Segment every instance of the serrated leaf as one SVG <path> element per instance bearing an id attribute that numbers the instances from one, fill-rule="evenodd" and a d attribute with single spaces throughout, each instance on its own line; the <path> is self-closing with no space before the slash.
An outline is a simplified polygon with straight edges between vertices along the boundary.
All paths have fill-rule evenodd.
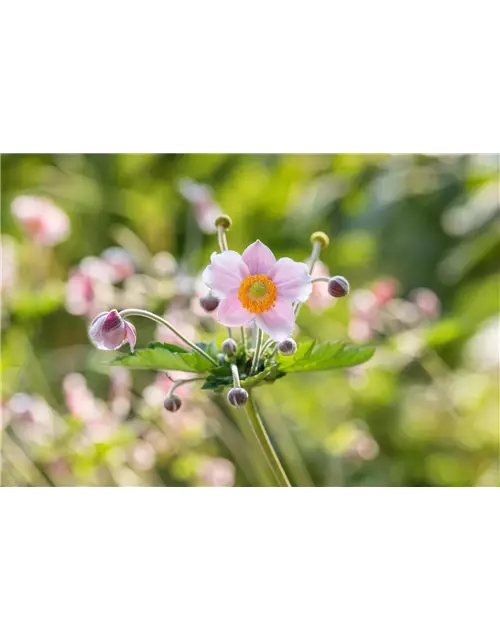
<path id="1" fill-rule="evenodd" d="M 113 365 L 124 366 L 139 369 L 147 369 L 159 371 L 164 370 L 169 370 L 199 373 L 205 373 L 215 367 L 205 358 L 197 352 L 187 350 L 172 344 L 156 342 L 149 344 L 147 348 L 120 356 L 111 363 Z"/>
<path id="2" fill-rule="evenodd" d="M 361 364 L 369 360 L 373 355 L 375 351 L 375 347 L 350 345 L 340 342 L 331 342 L 321 343 L 309 342 L 300 344 L 294 356 L 284 356 L 278 353 L 277 362 L 279 371 L 286 373 L 313 371 L 320 371 L 353 366 Z"/>

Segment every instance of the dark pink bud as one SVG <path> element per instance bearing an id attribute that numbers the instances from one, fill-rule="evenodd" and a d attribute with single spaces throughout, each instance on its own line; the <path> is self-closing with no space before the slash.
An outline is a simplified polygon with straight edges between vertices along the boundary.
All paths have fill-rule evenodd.
<path id="1" fill-rule="evenodd" d="M 208 295 L 200 299 L 200 304 L 203 309 L 208 312 L 212 312 L 213 311 L 218 307 L 219 303 L 219 299 L 214 296 L 210 295 Z"/>
<path id="2" fill-rule="evenodd" d="M 89 336 L 94 343 L 99 349 L 106 350 L 117 350 L 126 341 L 128 341 L 133 352 L 136 342 L 136 331 L 134 326 L 130 323 L 122 319 L 117 310 L 111 310 L 113 311 L 100 313 L 93 321 L 89 330 Z"/>
<path id="3" fill-rule="evenodd" d="M 350 288 L 347 279 L 342 276 L 333 276 L 328 283 L 328 291 L 331 296 L 336 297 L 343 297 L 349 294 Z"/>
<path id="4" fill-rule="evenodd" d="M 241 407 L 245 405 L 248 399 L 248 394 L 246 390 L 242 388 L 232 388 L 228 393 L 227 397 L 230 404 L 236 407 Z"/>
<path id="5" fill-rule="evenodd" d="M 281 354 L 286 356 L 290 356 L 295 354 L 297 350 L 297 343 L 291 338 L 287 338 L 278 344 L 278 350 Z"/>
<path id="6" fill-rule="evenodd" d="M 181 408 L 182 402 L 178 395 L 173 395 L 171 396 L 167 396 L 164 401 L 164 406 L 167 411 L 174 413 L 178 411 Z"/>

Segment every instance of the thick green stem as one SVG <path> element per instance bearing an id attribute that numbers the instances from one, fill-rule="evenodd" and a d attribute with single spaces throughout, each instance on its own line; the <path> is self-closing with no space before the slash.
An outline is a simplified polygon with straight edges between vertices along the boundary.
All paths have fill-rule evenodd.
<path id="1" fill-rule="evenodd" d="M 123 319 L 129 316 L 141 316 L 152 320 L 166 327 L 170 330 L 195 351 L 208 360 L 214 365 L 218 366 L 217 361 L 186 337 L 165 319 L 153 313 L 146 310 L 130 308 L 119 312 L 120 317 Z"/>
<path id="2" fill-rule="evenodd" d="M 283 487 L 290 487 L 291 485 L 278 457 L 273 447 L 265 428 L 259 416 L 253 399 L 252 390 L 248 388 L 248 400 L 245 406 L 248 419 L 253 430 L 262 449 L 267 461 L 275 476 L 278 486 Z"/>
<path id="3" fill-rule="evenodd" d="M 250 371 L 250 376 L 254 375 L 257 372 L 261 349 L 263 333 L 259 327 L 257 331 L 256 343 L 251 370 Z"/>

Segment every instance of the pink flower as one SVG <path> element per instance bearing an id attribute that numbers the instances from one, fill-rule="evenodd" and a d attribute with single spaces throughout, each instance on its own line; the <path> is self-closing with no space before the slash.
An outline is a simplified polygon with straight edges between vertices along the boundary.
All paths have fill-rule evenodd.
<path id="1" fill-rule="evenodd" d="M 203 484 L 207 486 L 220 487 L 229 487 L 234 485 L 235 479 L 235 467 L 229 460 L 222 458 L 213 458 L 205 461 L 201 466 L 199 473 L 200 479 Z"/>
<path id="2" fill-rule="evenodd" d="M 219 206 L 215 203 L 210 189 L 206 186 L 189 179 L 184 179 L 179 182 L 179 191 L 184 198 L 193 205 L 199 227 L 205 233 L 210 234 L 216 232 L 215 220 L 223 213 Z"/>
<path id="3" fill-rule="evenodd" d="M 18 196 L 13 201 L 11 205 L 12 212 L 23 227 L 27 234 L 36 242 L 42 245 L 51 246 L 55 245 L 66 239 L 70 231 L 70 223 L 68 217 L 65 212 L 60 209 L 50 200 L 46 198 L 34 196 Z"/>
<path id="4" fill-rule="evenodd" d="M 218 319 L 221 324 L 232 327 L 246 325 L 253 321 L 272 338 L 280 341 L 291 335 L 295 324 L 294 302 L 305 302 L 313 289 L 306 265 L 285 257 L 277 261 L 270 249 L 258 240 L 244 250 L 242 255 L 230 250 L 212 254 L 211 263 L 203 273 L 203 281 L 221 301 L 218 308 Z"/>
<path id="5" fill-rule="evenodd" d="M 101 254 L 101 258 L 111 269 L 111 280 L 114 284 L 122 281 L 134 274 L 135 270 L 133 261 L 129 253 L 120 247 L 112 247 L 107 249 Z"/>
<path id="6" fill-rule="evenodd" d="M 111 310 L 113 311 L 100 313 L 93 321 L 89 330 L 89 336 L 99 349 L 106 350 L 117 350 L 125 341 L 129 342 L 132 352 L 136 342 L 136 331 L 134 326 L 130 323 L 122 319 L 116 310 Z"/>

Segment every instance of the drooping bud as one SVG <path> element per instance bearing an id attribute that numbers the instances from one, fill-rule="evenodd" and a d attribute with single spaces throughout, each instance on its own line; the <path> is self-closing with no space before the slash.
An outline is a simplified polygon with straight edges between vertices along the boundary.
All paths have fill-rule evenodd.
<path id="1" fill-rule="evenodd" d="M 320 243 L 320 244 L 323 249 L 328 247 L 330 241 L 328 236 L 325 232 L 317 231 L 312 234 L 310 238 L 311 243 L 315 243 L 316 242 Z"/>
<path id="2" fill-rule="evenodd" d="M 116 310 L 111 310 L 113 311 L 100 313 L 93 321 L 89 329 L 89 336 L 96 346 L 102 350 L 117 350 L 125 341 L 129 342 L 131 350 L 133 351 L 136 343 L 136 331 L 134 326 L 130 323 L 122 319 L 120 315 Z"/>
<path id="3" fill-rule="evenodd" d="M 290 356 L 295 354 L 297 350 L 297 343 L 291 338 L 287 338 L 278 344 L 278 352 L 285 356 Z"/>
<path id="4" fill-rule="evenodd" d="M 215 221 L 215 225 L 216 227 L 220 226 L 224 228 L 224 229 L 228 229 L 230 228 L 232 224 L 232 220 L 229 216 L 225 214 L 222 214 L 217 217 Z"/>
<path id="5" fill-rule="evenodd" d="M 236 353 L 237 349 L 237 343 L 231 338 L 227 338 L 229 339 L 224 340 L 221 346 L 221 348 L 222 352 L 228 355 L 233 355 Z"/>
<path id="6" fill-rule="evenodd" d="M 219 303 L 219 299 L 214 296 L 210 294 L 200 299 L 200 304 L 203 309 L 207 312 L 212 312 L 218 307 Z"/>
<path id="7" fill-rule="evenodd" d="M 349 294 L 350 288 L 349 283 L 345 277 L 341 276 L 333 276 L 328 283 L 328 290 L 329 294 L 333 297 L 343 297 Z"/>
<path id="8" fill-rule="evenodd" d="M 245 405 L 248 399 L 248 394 L 246 390 L 240 387 L 236 387 L 231 389 L 228 393 L 227 398 L 230 404 L 237 408 Z"/>
<path id="9" fill-rule="evenodd" d="M 178 411 L 181 408 L 182 402 L 179 396 L 175 395 L 171 395 L 166 397 L 164 401 L 164 406 L 167 411 L 174 413 Z"/>

